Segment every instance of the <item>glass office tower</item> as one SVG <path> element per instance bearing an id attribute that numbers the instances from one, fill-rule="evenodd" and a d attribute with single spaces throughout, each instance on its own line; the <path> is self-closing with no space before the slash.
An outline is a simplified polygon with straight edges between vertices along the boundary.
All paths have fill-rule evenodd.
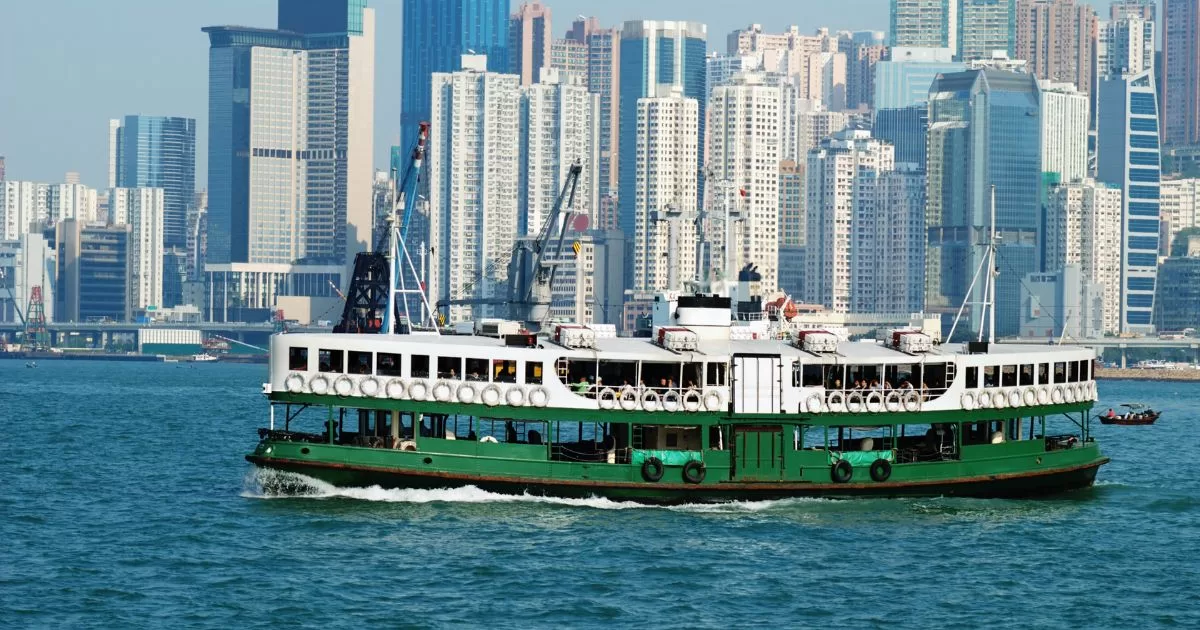
<path id="1" fill-rule="evenodd" d="M 125 117 L 117 131 L 116 156 L 116 188 L 162 188 L 164 192 L 164 249 L 185 248 L 187 239 L 187 213 L 195 192 L 195 120 L 190 118 L 130 115 Z"/>

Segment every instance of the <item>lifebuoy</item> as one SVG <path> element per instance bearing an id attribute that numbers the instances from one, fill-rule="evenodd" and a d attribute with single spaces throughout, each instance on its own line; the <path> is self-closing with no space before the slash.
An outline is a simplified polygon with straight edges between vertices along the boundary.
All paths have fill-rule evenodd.
<path id="1" fill-rule="evenodd" d="M 715 390 L 709 390 L 703 397 L 705 408 L 710 411 L 717 411 L 721 410 L 723 403 L 723 399 L 720 393 Z"/>
<path id="2" fill-rule="evenodd" d="M 1008 406 L 1014 408 L 1021 407 L 1023 403 L 1022 392 L 1017 389 L 1012 389 L 1008 395 Z"/>
<path id="3" fill-rule="evenodd" d="M 471 383 L 464 382 L 458 386 L 456 394 L 458 401 L 464 404 L 469 404 L 475 401 L 477 393 L 474 387 Z"/>
<path id="4" fill-rule="evenodd" d="M 995 392 L 992 396 L 992 406 L 997 409 L 1005 409 L 1008 405 L 1008 392 L 1002 389 Z"/>
<path id="5" fill-rule="evenodd" d="M 1049 404 L 1050 400 L 1050 392 L 1048 387 L 1044 386 L 1037 387 L 1037 403 L 1041 405 Z"/>
<path id="6" fill-rule="evenodd" d="M 502 398 L 502 394 L 499 386 L 493 383 L 484 388 L 480 395 L 482 401 L 488 406 L 497 406 L 500 402 Z"/>
<path id="7" fill-rule="evenodd" d="M 531 405 L 535 407 L 543 407 L 547 406 L 549 399 L 549 392 L 543 387 L 539 386 L 530 391 L 528 398 Z"/>
<path id="8" fill-rule="evenodd" d="M 411 399 L 415 401 L 426 401 L 430 392 L 427 382 L 423 380 L 415 380 L 408 385 L 408 394 Z"/>
<path id="9" fill-rule="evenodd" d="M 831 412 L 841 412 L 845 410 L 845 394 L 841 391 L 833 391 L 828 395 L 827 400 L 828 407 Z"/>
<path id="10" fill-rule="evenodd" d="M 877 413 L 883 410 L 884 406 L 884 396 L 881 391 L 874 390 L 869 392 L 865 397 L 865 407 L 868 412 L 873 413 Z"/>
<path id="11" fill-rule="evenodd" d="M 328 393 L 329 381 L 324 375 L 319 374 L 312 377 L 309 382 L 309 389 L 313 394 L 322 395 Z"/>
<path id="12" fill-rule="evenodd" d="M 862 411 L 863 405 L 863 397 L 860 391 L 853 391 L 847 396 L 846 405 L 847 410 L 851 413 L 858 413 Z"/>
<path id="13" fill-rule="evenodd" d="M 416 443 L 410 440 L 406 440 L 399 443 L 400 450 L 407 451 L 417 451 Z"/>
<path id="14" fill-rule="evenodd" d="M 849 461 L 844 459 L 840 459 L 831 466 L 831 478 L 834 483 L 845 483 L 851 480 L 853 475 L 853 467 Z"/>
<path id="15" fill-rule="evenodd" d="M 1077 386 L 1077 401 L 1085 401 L 1087 394 L 1087 388 L 1085 384 L 1081 384 Z"/>
<path id="16" fill-rule="evenodd" d="M 449 402 L 454 394 L 454 390 L 452 384 L 446 381 L 440 381 L 433 386 L 432 393 L 434 400 L 438 402 Z"/>
<path id="17" fill-rule="evenodd" d="M 303 375 L 298 373 L 292 372 L 294 373 L 289 374 L 285 380 L 285 386 L 288 391 L 292 393 L 302 393 L 305 384 Z"/>
<path id="18" fill-rule="evenodd" d="M 1033 406 L 1037 404 L 1037 392 L 1034 387 L 1029 387 L 1024 390 L 1023 395 L 1024 406 Z"/>
<path id="19" fill-rule="evenodd" d="M 904 397 L 904 405 L 905 411 L 912 413 L 919 412 L 922 405 L 922 398 L 920 394 L 914 390 L 909 390 Z"/>
<path id="20" fill-rule="evenodd" d="M 670 412 L 677 412 L 681 407 L 681 397 L 678 391 L 674 390 L 670 390 L 663 395 L 661 401 L 661 405 L 664 410 Z"/>
<path id="21" fill-rule="evenodd" d="M 650 412 L 657 411 L 660 406 L 660 398 L 657 392 L 653 390 L 647 390 L 642 394 L 641 405 L 643 410 Z"/>
<path id="22" fill-rule="evenodd" d="M 644 462 L 641 469 L 642 475 L 645 480 L 649 482 L 659 482 L 665 473 L 665 468 L 661 460 L 656 457 L 649 457 Z"/>
<path id="23" fill-rule="evenodd" d="M 599 407 L 605 410 L 610 410 L 615 408 L 617 404 L 617 396 L 615 390 L 609 387 L 604 387 L 598 394 L 597 398 Z"/>
<path id="24" fill-rule="evenodd" d="M 699 392 L 693 388 L 683 394 L 683 405 L 686 410 L 690 412 L 696 412 L 702 407 L 702 400 Z"/>
<path id="25" fill-rule="evenodd" d="M 399 378 L 393 378 L 387 382 L 384 388 L 384 391 L 387 397 L 393 399 L 400 399 L 404 397 L 407 389 L 403 380 Z"/>
<path id="26" fill-rule="evenodd" d="M 354 383 L 352 379 L 346 375 L 342 375 L 335 380 L 333 385 L 334 391 L 338 396 L 346 397 L 353 393 Z"/>
<path id="27" fill-rule="evenodd" d="M 1055 404 L 1061 404 L 1064 400 L 1064 396 L 1063 389 L 1061 385 L 1055 385 L 1051 392 L 1051 401 Z"/>
<path id="28" fill-rule="evenodd" d="M 480 438 L 479 442 L 484 443 L 498 443 L 498 439 L 491 435 Z"/>
<path id="29" fill-rule="evenodd" d="M 962 409 L 969 411 L 975 409 L 976 401 L 975 396 L 970 392 L 965 392 L 961 397 L 960 402 Z"/>
<path id="30" fill-rule="evenodd" d="M 638 402 L 638 396 L 635 390 L 631 386 L 625 385 L 620 392 L 619 403 L 621 408 L 626 411 L 632 411 L 637 408 Z"/>
<path id="31" fill-rule="evenodd" d="M 891 464 L 888 460 L 880 458 L 875 460 L 871 465 L 869 471 L 871 477 L 873 481 L 881 483 L 887 481 L 890 477 L 892 468 Z"/>
<path id="32" fill-rule="evenodd" d="M 1076 402 L 1076 393 L 1074 388 L 1070 386 L 1066 386 L 1064 394 L 1065 394 L 1065 399 L 1067 403 L 1072 403 Z"/>
<path id="33" fill-rule="evenodd" d="M 706 469 L 703 463 L 697 460 L 690 460 L 683 466 L 683 477 L 685 482 L 695 484 L 699 484 L 704 480 L 706 473 Z"/>
<path id="34" fill-rule="evenodd" d="M 808 412 L 812 414 L 819 414 L 822 410 L 822 397 L 818 394 L 811 394 L 806 401 L 806 407 Z"/>
<path id="35" fill-rule="evenodd" d="M 900 393 L 897 391 L 893 390 L 887 393 L 884 404 L 887 411 L 893 413 L 900 411 L 902 407 L 902 401 Z"/>
<path id="36" fill-rule="evenodd" d="M 525 391 L 521 386 L 514 385 L 509 388 L 505 395 L 505 401 L 508 405 L 516 407 L 522 406 L 525 402 Z"/>
<path id="37" fill-rule="evenodd" d="M 359 384 L 359 391 L 365 396 L 370 397 L 374 397 L 378 395 L 380 388 L 379 381 L 373 377 L 369 376 L 362 379 Z"/>
<path id="38" fill-rule="evenodd" d="M 992 408 L 992 396 L 991 392 L 987 390 L 982 390 L 977 397 L 978 403 L 978 407 L 982 409 Z"/>

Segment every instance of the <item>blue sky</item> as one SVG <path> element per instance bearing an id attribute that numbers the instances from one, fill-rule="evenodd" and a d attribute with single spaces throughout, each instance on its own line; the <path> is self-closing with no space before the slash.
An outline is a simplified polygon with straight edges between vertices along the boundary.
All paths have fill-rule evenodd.
<path id="1" fill-rule="evenodd" d="M 4 1 L 0 30 L 0 154 L 7 157 L 8 178 L 58 182 L 66 171 L 80 171 L 84 183 L 98 187 L 106 184 L 107 120 L 130 114 L 185 116 L 198 119 L 197 189 L 207 188 L 207 38 L 200 27 L 221 24 L 275 27 L 276 0 L 38 0 L 34 2 Z M 545 0 L 552 9 L 555 36 L 560 38 L 577 14 L 595 15 L 606 25 L 629 19 L 687 19 L 708 24 L 710 49 L 724 50 L 725 34 L 753 22 L 775 32 L 795 23 L 804 33 L 826 25 L 832 30 L 887 29 L 888 0 L 566 0 Z M 400 65 L 401 0 L 368 0 L 376 12 L 377 28 L 375 155 L 377 167 L 386 164 L 387 149 L 398 137 Z M 1097 8 L 1108 2 L 1095 1 Z"/>

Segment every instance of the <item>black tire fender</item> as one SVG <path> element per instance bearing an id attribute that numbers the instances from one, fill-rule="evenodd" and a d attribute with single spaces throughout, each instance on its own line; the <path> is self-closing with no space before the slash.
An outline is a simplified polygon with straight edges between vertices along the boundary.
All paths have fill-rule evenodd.
<path id="1" fill-rule="evenodd" d="M 845 483 L 851 480 L 853 475 L 853 465 L 847 460 L 841 459 L 831 466 L 831 479 L 836 483 Z"/>
<path id="2" fill-rule="evenodd" d="M 683 477 L 686 482 L 694 484 L 699 484 L 704 480 L 706 473 L 706 468 L 703 463 L 697 460 L 690 460 L 683 468 Z"/>
<path id="3" fill-rule="evenodd" d="M 874 460 L 870 467 L 870 475 L 873 481 L 878 482 L 886 482 L 890 477 L 892 470 L 891 462 L 883 458 Z"/>
<path id="4" fill-rule="evenodd" d="M 644 462 L 641 470 L 643 478 L 649 482 L 657 482 L 661 480 L 665 472 L 665 467 L 661 460 L 656 457 L 649 457 Z"/>

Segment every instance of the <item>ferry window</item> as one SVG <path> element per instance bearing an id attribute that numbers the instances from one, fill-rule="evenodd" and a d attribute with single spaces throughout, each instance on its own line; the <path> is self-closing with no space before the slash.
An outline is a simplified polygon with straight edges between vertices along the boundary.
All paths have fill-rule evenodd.
<path id="1" fill-rule="evenodd" d="M 1034 366 L 1031 364 L 1025 364 L 1020 367 L 1019 381 L 1019 385 L 1023 386 L 1034 385 Z"/>
<path id="2" fill-rule="evenodd" d="M 507 383 L 516 383 L 517 377 L 517 361 L 513 360 L 492 360 L 492 374 L 494 382 Z"/>
<path id="3" fill-rule="evenodd" d="M 691 389 L 698 387 L 701 382 L 702 370 L 702 363 L 685 363 L 683 366 L 683 376 L 680 384 L 684 387 Z"/>
<path id="4" fill-rule="evenodd" d="M 805 364 L 802 370 L 802 380 L 801 385 L 805 387 L 821 387 L 824 381 L 823 366 L 811 364 Z"/>
<path id="5" fill-rule="evenodd" d="M 726 384 L 726 365 L 721 363 L 707 363 L 705 384 L 709 386 L 721 386 Z"/>
<path id="6" fill-rule="evenodd" d="M 372 374 L 372 353 L 361 351 L 349 351 L 348 372 L 354 374 Z"/>
<path id="7" fill-rule="evenodd" d="M 983 370 L 984 383 L 983 387 L 995 387 L 998 385 L 997 370 L 997 366 L 985 366 Z"/>
<path id="8" fill-rule="evenodd" d="M 848 379 L 853 383 L 861 383 L 861 387 L 869 387 L 879 380 L 880 375 L 879 370 L 879 366 L 873 365 L 854 365 L 848 367 Z"/>
<path id="9" fill-rule="evenodd" d="M 426 355 L 411 355 L 410 373 L 410 377 L 415 378 L 428 378 L 430 369 L 430 358 Z"/>
<path id="10" fill-rule="evenodd" d="M 376 357 L 376 374 L 383 376 L 401 376 L 401 355 L 388 353 L 378 353 Z"/>
<path id="11" fill-rule="evenodd" d="M 588 360 L 568 359 L 566 362 L 566 372 L 565 381 L 572 385 L 586 382 L 586 384 L 594 384 L 597 376 L 597 362 L 594 360 Z"/>
<path id="12" fill-rule="evenodd" d="M 1043 363 L 1038 365 L 1038 384 L 1042 385 L 1050 383 L 1049 376 L 1049 364 Z"/>
<path id="13" fill-rule="evenodd" d="M 289 350 L 289 370 L 299 370 L 303 371 L 308 369 L 308 348 L 303 348 L 291 347 Z"/>
<path id="14" fill-rule="evenodd" d="M 1081 361 L 1081 380 L 1088 381 L 1092 380 L 1091 372 L 1092 366 L 1091 361 Z"/>
<path id="15" fill-rule="evenodd" d="M 458 379 L 460 374 L 462 374 L 462 359 L 458 357 L 438 357 L 437 362 L 437 370 L 438 378 L 449 379 Z"/>
<path id="16" fill-rule="evenodd" d="M 1068 367 L 1068 382 L 1079 382 L 1079 363 L 1075 361 L 1071 361 L 1067 363 Z"/>
<path id="17" fill-rule="evenodd" d="M 1054 375 L 1053 380 L 1055 384 L 1066 382 L 1066 367 L 1064 362 L 1056 362 L 1054 365 Z"/>
<path id="18" fill-rule="evenodd" d="M 843 389 L 843 377 L 844 367 L 839 365 L 827 365 L 823 366 L 824 376 L 824 380 L 826 389 L 834 390 Z"/>
<path id="19" fill-rule="evenodd" d="M 340 373 L 344 371 L 344 350 L 338 350 L 320 349 L 318 354 L 319 372 L 329 372 Z"/>
<path id="20" fill-rule="evenodd" d="M 488 381 L 489 375 L 489 361 L 485 359 L 467 358 L 465 373 L 469 381 Z"/>
<path id="21" fill-rule="evenodd" d="M 675 388 L 679 387 L 679 380 L 682 366 L 678 363 L 665 363 L 641 362 L 641 381 L 643 386 L 660 389 Z"/>
<path id="22" fill-rule="evenodd" d="M 979 388 L 978 378 L 979 380 L 979 368 L 974 366 L 969 366 L 966 370 L 966 388 L 971 389 Z"/>
<path id="23" fill-rule="evenodd" d="M 1017 385 L 1017 366 L 1012 365 L 1001 366 L 1001 387 L 1011 387 Z"/>
<path id="24" fill-rule="evenodd" d="M 946 387 L 947 381 L 946 364 L 941 363 L 935 364 L 927 364 L 923 365 L 922 376 L 922 386 L 935 395 L 940 394 Z"/>
<path id="25" fill-rule="evenodd" d="M 598 366 L 598 383 L 608 387 L 619 388 L 628 385 L 632 386 L 636 380 L 637 363 L 633 361 L 622 361 L 600 360 Z"/>
<path id="26" fill-rule="evenodd" d="M 543 381 L 543 366 L 542 362 L 527 362 L 525 365 L 525 384 L 541 384 Z"/>

